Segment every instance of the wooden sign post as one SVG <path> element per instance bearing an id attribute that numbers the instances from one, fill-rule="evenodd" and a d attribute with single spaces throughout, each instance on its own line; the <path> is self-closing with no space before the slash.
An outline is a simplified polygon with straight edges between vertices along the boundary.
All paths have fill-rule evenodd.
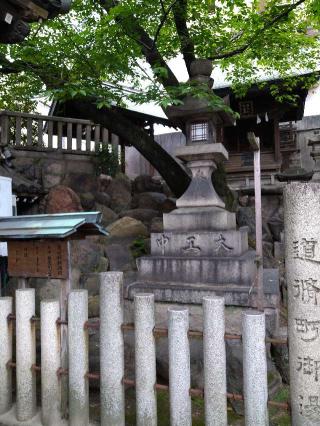
<path id="1" fill-rule="evenodd" d="M 262 232 L 262 213 L 261 190 L 261 176 L 260 153 L 260 142 L 259 138 L 255 136 L 254 132 L 249 132 L 247 136 L 248 136 L 248 140 L 254 152 L 254 183 L 255 205 L 255 220 L 256 234 L 257 274 L 255 285 L 257 290 L 257 306 L 259 310 L 264 310 L 265 304 L 265 298 L 263 284 L 263 255 Z"/>
<path id="2" fill-rule="evenodd" d="M 101 212 L 79 212 L 75 213 L 5 217 L 0 217 L 0 241 L 8 242 L 8 270 L 9 276 L 18 277 L 18 286 L 23 289 L 27 284 L 27 280 L 32 277 L 60 280 L 60 316 L 59 320 L 61 341 L 61 406 L 63 417 L 67 419 L 68 393 L 68 375 L 63 373 L 68 370 L 68 297 L 72 287 L 71 262 L 71 239 L 84 239 L 88 235 L 109 235 L 100 225 L 102 217 Z"/>

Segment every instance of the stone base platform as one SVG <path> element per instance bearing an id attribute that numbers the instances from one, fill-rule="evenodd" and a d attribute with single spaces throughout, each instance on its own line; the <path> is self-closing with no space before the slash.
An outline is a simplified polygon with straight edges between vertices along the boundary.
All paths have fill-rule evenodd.
<path id="1" fill-rule="evenodd" d="M 133 299 L 134 295 L 138 293 L 153 293 L 157 302 L 181 303 L 186 304 L 202 304 L 203 297 L 211 295 L 220 296 L 224 296 L 226 306 L 256 307 L 256 290 L 250 286 L 241 286 L 233 284 L 227 284 L 223 285 L 180 282 L 172 282 L 138 281 L 126 286 L 125 295 L 126 299 Z M 264 290 L 266 302 L 266 308 L 273 308 L 278 309 L 280 300 L 278 269 L 264 269 Z"/>
<path id="2" fill-rule="evenodd" d="M 199 231 L 190 233 L 182 232 L 151 233 L 151 254 L 154 256 L 164 256 L 172 257 L 179 256 L 190 257 L 190 255 L 200 257 L 230 257 L 239 256 L 248 251 L 248 227 L 242 227 L 237 230 L 218 231 L 214 232 L 210 231 Z"/>
<path id="3" fill-rule="evenodd" d="M 256 267 L 255 263 L 256 253 L 252 249 L 240 256 L 228 257 L 176 257 L 154 256 L 142 257 L 137 259 L 137 265 L 139 273 L 139 280 L 159 282 L 160 281 L 170 282 L 201 283 L 216 284 L 214 283 L 225 284 L 233 283 L 237 285 L 250 287 L 256 274 Z"/>
<path id="4" fill-rule="evenodd" d="M 222 231 L 236 229 L 236 217 L 234 213 L 218 207 L 188 207 L 184 208 L 180 208 L 175 210 L 170 213 L 163 215 L 164 232 L 172 231 L 185 232 L 200 231 Z"/>

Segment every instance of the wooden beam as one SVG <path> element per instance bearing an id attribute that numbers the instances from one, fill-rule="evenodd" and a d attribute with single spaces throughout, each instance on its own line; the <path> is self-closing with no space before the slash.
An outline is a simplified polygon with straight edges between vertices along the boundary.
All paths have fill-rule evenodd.
<path id="1" fill-rule="evenodd" d="M 254 151 L 254 182 L 255 204 L 255 217 L 256 239 L 256 253 L 257 257 L 256 262 L 257 272 L 256 279 L 254 285 L 257 290 L 257 308 L 263 312 L 265 305 L 265 298 L 263 284 L 263 252 L 262 229 L 262 212 L 261 189 L 261 175 L 260 152 L 260 142 L 259 138 L 255 136 L 254 132 L 248 132 L 247 137 L 249 142 L 251 146 Z"/>
<path id="2" fill-rule="evenodd" d="M 39 6 L 32 1 L 30 0 L 11 0 L 11 3 L 18 6 L 24 10 L 31 12 L 34 17 L 39 18 L 47 19 L 49 14 L 47 10 Z M 27 16 L 30 14 L 25 15 L 24 13 L 22 16 Z"/>
<path id="3" fill-rule="evenodd" d="M 274 135 L 275 153 L 275 160 L 276 162 L 280 162 L 281 160 L 280 141 L 280 134 L 279 121 L 278 117 L 275 117 L 274 120 Z"/>
<path id="4" fill-rule="evenodd" d="M 259 138 L 255 136 L 254 132 L 248 132 L 247 135 L 248 140 L 250 145 L 253 150 L 254 151 L 258 151 L 260 148 L 260 142 Z"/>

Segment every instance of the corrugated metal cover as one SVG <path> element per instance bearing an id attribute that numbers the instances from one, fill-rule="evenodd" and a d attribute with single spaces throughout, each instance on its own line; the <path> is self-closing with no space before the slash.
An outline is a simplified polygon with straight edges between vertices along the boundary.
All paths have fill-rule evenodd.
<path id="1" fill-rule="evenodd" d="M 63 239 L 78 233 L 82 235 L 108 235 L 107 231 L 100 225 L 102 217 L 101 212 L 82 212 L 78 213 L 73 213 L 41 215 L 18 216 L 12 217 L 4 217 L 0 218 L 0 241 L 20 239 L 31 239 L 54 238 Z"/>

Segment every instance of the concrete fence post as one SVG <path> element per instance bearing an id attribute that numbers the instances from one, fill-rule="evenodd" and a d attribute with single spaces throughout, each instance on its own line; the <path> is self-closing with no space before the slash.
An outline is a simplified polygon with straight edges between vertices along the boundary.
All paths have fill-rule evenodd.
<path id="1" fill-rule="evenodd" d="M 89 388 L 88 379 L 86 376 L 89 367 L 88 356 L 88 331 L 85 327 L 85 324 L 88 320 L 88 294 L 87 290 L 74 290 L 69 294 L 68 307 L 68 333 L 69 355 L 69 426 L 89 426 Z"/>
<path id="2" fill-rule="evenodd" d="M 269 426 L 267 403 L 268 399 L 267 366 L 265 340 L 265 314 L 257 311 L 244 311 L 242 318 L 242 330 L 243 352 L 243 384 L 245 415 L 245 426 Z"/>
<path id="3" fill-rule="evenodd" d="M 292 183 L 286 186 L 284 190 L 285 257 L 287 286 L 288 290 L 288 326 L 289 348 L 290 388 L 292 426 L 314 426 L 320 424 L 320 309 L 320 183 Z"/>
<path id="4" fill-rule="evenodd" d="M 226 353 L 224 336 L 225 334 L 225 314 L 224 316 L 225 303 L 223 297 L 203 297 L 203 337 L 204 359 L 204 387 L 205 409 L 205 416 L 206 426 L 227 426 L 226 369 Z"/>
<path id="5" fill-rule="evenodd" d="M 36 362 L 36 346 L 35 323 L 30 320 L 35 314 L 35 289 L 18 289 L 16 292 L 16 388 L 17 397 L 16 406 L 17 421 L 26 421 L 32 419 L 36 413 L 36 374 L 32 367 Z"/>
<path id="6" fill-rule="evenodd" d="M 101 415 L 101 426 L 125 426 L 125 402 L 123 378 L 124 378 L 124 343 L 122 330 L 123 318 L 123 272 L 108 272 L 100 274 L 100 381 Z"/>
<path id="7" fill-rule="evenodd" d="M 41 302 L 40 308 L 41 348 L 41 396 L 42 404 L 41 408 L 42 414 L 42 421 L 44 426 L 53 426 L 59 424 L 61 417 L 61 387 L 59 378 L 57 372 L 61 365 L 60 352 L 60 335 L 57 321 L 60 315 L 60 303 L 56 300 L 46 300 Z"/>
<path id="8" fill-rule="evenodd" d="M 167 310 L 169 315 L 168 332 L 169 358 L 169 381 L 170 403 L 170 412 L 171 426 L 191 426 L 192 422 L 191 409 L 191 398 L 189 393 L 190 387 L 190 351 L 188 338 L 189 318 L 189 314 L 188 309 L 182 308 L 171 308 Z"/>
<path id="9" fill-rule="evenodd" d="M 7 367 L 7 363 L 12 360 L 12 322 L 8 320 L 8 315 L 12 313 L 13 302 L 11 297 L 0 297 L 0 414 L 3 414 L 10 410 L 12 405 L 12 369 Z"/>
<path id="10" fill-rule="evenodd" d="M 155 325 L 154 302 L 154 294 L 138 294 L 134 296 L 135 319 L 135 368 L 136 390 L 136 400 L 137 426 L 157 426 L 157 403 L 155 386 L 156 382 L 156 352 L 155 339 L 153 333 Z"/>

